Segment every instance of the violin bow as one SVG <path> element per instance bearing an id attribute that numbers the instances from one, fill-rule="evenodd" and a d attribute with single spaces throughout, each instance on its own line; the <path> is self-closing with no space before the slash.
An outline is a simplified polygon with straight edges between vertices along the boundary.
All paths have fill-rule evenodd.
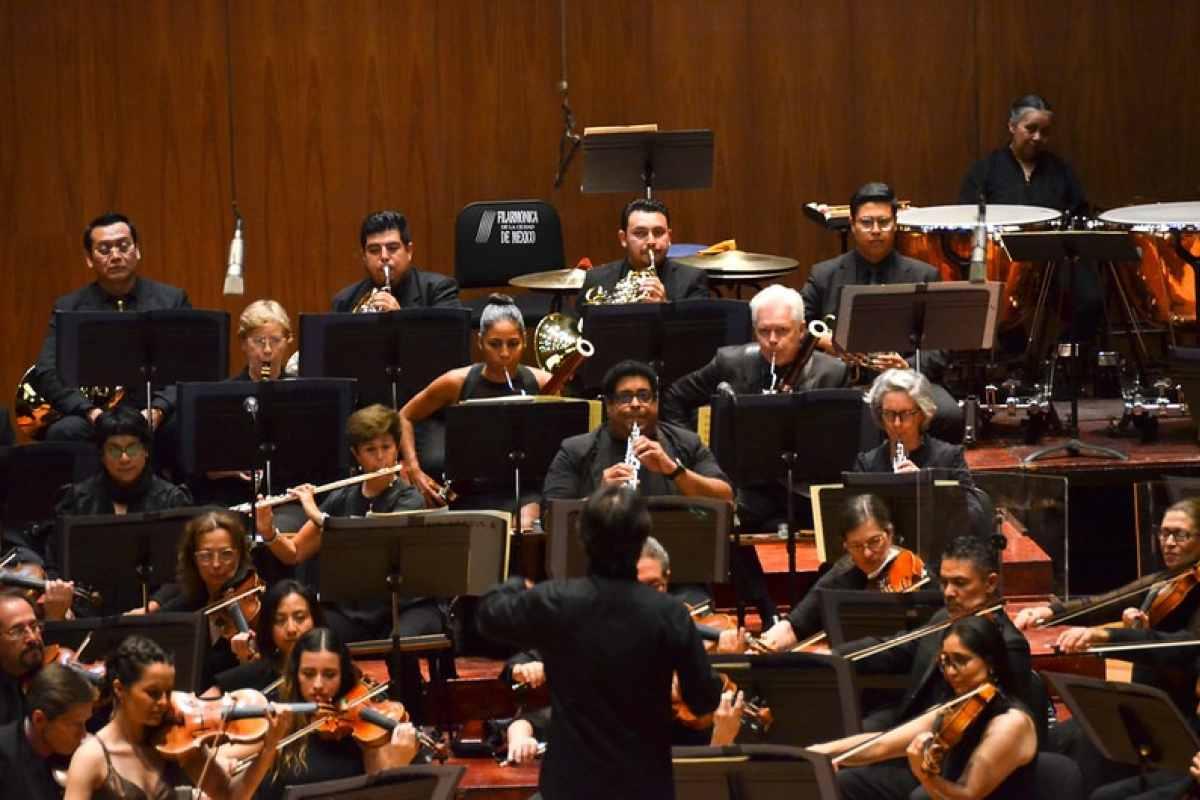
<path id="1" fill-rule="evenodd" d="M 857 661 L 874 655 L 900 645 L 949 628 L 957 620 L 953 619 L 948 619 L 943 622 L 924 626 L 909 632 L 845 655 L 846 660 Z M 971 616 L 982 616 L 1003 610 L 1003 603 L 1000 603 L 972 612 Z"/>

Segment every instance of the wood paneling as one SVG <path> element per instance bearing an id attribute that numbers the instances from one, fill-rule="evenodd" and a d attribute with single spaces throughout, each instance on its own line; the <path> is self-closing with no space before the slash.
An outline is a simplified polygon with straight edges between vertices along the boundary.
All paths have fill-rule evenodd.
<path id="1" fill-rule="evenodd" d="M 626 197 L 581 194 L 582 156 L 577 156 L 561 189 L 552 189 L 559 133 L 559 0 L 343 0 L 200 0 L 107 2 L 0 0 L 0 228 L 6 346 L 0 360 L 0 396 L 37 354 L 52 298 L 86 282 L 78 236 L 86 219 L 113 207 L 130 213 L 142 232 L 145 274 L 186 287 L 195 305 L 237 311 L 253 297 L 274 296 L 292 312 L 326 310 L 331 294 L 360 275 L 356 230 L 367 211 L 393 206 L 409 213 L 420 266 L 453 272 L 453 222 L 458 209 L 474 200 L 529 196 L 550 199 L 563 215 L 568 263 L 586 255 L 598 263 L 618 256 L 615 218 Z M 1025 91 L 1042 91 L 1059 109 L 1056 149 L 1075 164 L 1094 202 L 1109 206 L 1143 198 L 1180 199 L 1200 195 L 1197 138 L 1189 113 L 1200 98 L 1186 61 L 1200 6 L 1163 0 L 1079 0 L 1055 5 L 1028 0 L 801 2 L 792 0 L 567 0 L 566 39 L 570 99 L 580 126 L 656 121 L 665 128 L 711 127 L 716 137 L 714 188 L 704 192 L 666 192 L 677 241 L 707 242 L 734 236 L 745 249 L 793 255 L 806 266 L 837 251 L 837 240 L 802 218 L 801 206 L 810 199 L 843 202 L 860 182 L 882 178 L 919 204 L 951 202 L 968 164 L 1004 140 L 1007 103 Z M 247 297 L 227 299 L 219 295 L 230 229 L 231 158 L 247 232 Z M 237 140 L 230 154 L 228 106 L 233 105 Z M 226 56 L 231 53 L 235 79 L 230 97 Z"/>

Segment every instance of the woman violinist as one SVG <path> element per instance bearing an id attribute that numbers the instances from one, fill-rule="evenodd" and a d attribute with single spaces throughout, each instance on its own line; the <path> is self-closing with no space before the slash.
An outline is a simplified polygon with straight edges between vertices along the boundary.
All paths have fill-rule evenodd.
<path id="1" fill-rule="evenodd" d="M 171 715 L 171 696 L 175 681 L 175 670 L 170 656 L 149 639 L 131 635 L 106 660 L 107 679 L 114 704 L 113 719 L 77 749 L 69 766 L 65 799 L 102 798 L 106 800 L 165 800 L 174 796 L 174 787 L 197 784 L 203 774 L 202 790 L 210 797 L 250 798 L 274 761 L 277 743 L 289 725 L 289 713 L 270 711 L 272 721 L 265 736 L 262 752 L 240 776 L 231 777 L 220 759 L 209 760 L 199 748 L 189 751 L 179 762 L 167 761 L 154 746 L 156 734 Z"/>
<path id="2" fill-rule="evenodd" d="M 431 505 L 446 505 L 446 499 L 440 495 L 436 483 L 422 470 L 413 425 L 429 418 L 447 406 L 470 399 L 492 398 L 524 394 L 536 395 L 551 377 L 549 372 L 521 365 L 525 339 L 525 326 L 521 311 L 510 296 L 494 293 L 482 312 L 478 337 L 482 358 L 481 362 L 445 372 L 407 402 L 400 411 L 402 426 L 401 452 L 410 478 Z M 483 498 L 464 498 L 459 507 L 483 508 Z M 538 516 L 535 507 L 527 512 L 523 509 L 522 515 L 529 524 Z M 511 507 L 501 499 L 499 507 Z M 529 503 L 523 502 L 523 507 L 537 501 L 531 497 Z M 506 497 L 511 502 L 511 490 Z"/>
<path id="3" fill-rule="evenodd" d="M 385 744 L 365 748 L 351 735 L 331 736 L 316 732 L 300 738 L 284 747 L 278 757 L 275 768 L 263 782 L 258 794 L 260 800 L 282 797 L 285 787 L 354 776 L 406 765 L 411 762 L 417 751 L 416 732 L 408 722 L 398 722 Z M 333 631 L 327 628 L 314 628 L 297 641 L 288 658 L 281 694 L 285 700 L 317 703 L 332 712 L 359 683 L 357 669 L 353 666 L 349 651 Z M 307 721 L 298 718 L 295 728 Z"/>
<path id="4" fill-rule="evenodd" d="M 983 798 L 1023 800 L 1036 796 L 1035 784 L 1036 730 L 1028 710 L 1007 692 L 1013 681 L 1008 669 L 1005 644 L 999 628 L 986 618 L 970 616 L 955 620 L 942 643 L 938 664 L 956 698 L 966 698 L 945 708 L 931 710 L 883 734 L 861 734 L 810 747 L 818 752 L 836 756 L 866 742 L 872 742 L 843 760 L 837 776 L 838 789 L 846 800 L 865 796 L 906 800 L 919 784 L 931 797 L 949 800 L 979 800 Z M 981 692 L 969 698 L 964 697 L 977 689 Z"/>
<path id="5" fill-rule="evenodd" d="M 816 583 L 800 602 L 793 607 L 789 615 L 767 630 L 758 641 L 773 651 L 787 651 L 822 629 L 821 613 L 818 589 L 865 590 L 892 592 L 909 591 L 926 578 L 925 564 L 917 554 L 894 543 L 895 533 L 888 507 L 878 496 L 866 494 L 850 498 L 843 509 L 839 522 L 845 553 Z M 742 631 L 723 631 L 719 645 L 721 652 L 737 651 L 744 636 Z"/>

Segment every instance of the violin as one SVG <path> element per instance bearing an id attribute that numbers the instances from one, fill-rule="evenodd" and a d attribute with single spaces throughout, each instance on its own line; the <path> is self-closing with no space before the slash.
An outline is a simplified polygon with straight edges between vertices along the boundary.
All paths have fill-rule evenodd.
<path id="1" fill-rule="evenodd" d="M 203 613 L 207 616 L 211 616 L 220 635 L 224 638 L 228 639 L 239 633 L 249 633 L 256 624 L 262 608 L 261 595 L 265 590 L 266 586 L 253 567 L 248 567 L 245 572 L 228 581 L 215 600 L 205 607 Z"/>
<path id="2" fill-rule="evenodd" d="M 202 746 L 226 742 L 245 744 L 261 741 L 271 725 L 267 717 L 272 705 L 261 692 L 251 689 L 241 689 L 214 699 L 203 699 L 192 694 L 176 691 L 171 694 L 171 710 L 167 719 L 156 733 L 154 744 L 157 751 L 165 758 L 178 760 Z M 297 713 L 312 713 L 318 709 L 315 703 L 290 703 L 273 705 Z"/>
<path id="3" fill-rule="evenodd" d="M 79 660 L 78 651 L 56 644 L 44 645 L 43 652 L 43 666 L 58 664 L 72 669 L 78 672 L 88 679 L 93 685 L 100 687 L 105 683 L 106 667 L 103 661 L 87 663 Z"/>
<path id="4" fill-rule="evenodd" d="M 1200 564 L 1192 566 L 1185 572 L 1173 578 L 1170 582 L 1163 586 L 1149 598 L 1149 607 L 1145 610 L 1149 619 L 1149 624 L 1151 628 L 1157 627 L 1161 621 L 1181 605 L 1193 589 L 1200 585 Z"/>
<path id="5" fill-rule="evenodd" d="M 941 709 L 934 719 L 932 729 L 933 736 L 926 741 L 922 754 L 922 769 L 932 775 L 940 775 L 945 758 L 949 751 L 958 745 L 965 733 L 980 716 L 998 692 L 992 683 L 984 683 L 966 696 L 955 707 Z"/>
<path id="6" fill-rule="evenodd" d="M 0 568 L 0 585 L 12 586 L 29 590 L 36 595 L 44 594 L 47 581 L 43 578 L 39 578 L 32 570 L 41 572 L 41 568 L 33 564 L 19 566 L 15 569 L 8 569 Z M 78 584 L 72 590 L 75 598 L 87 602 L 96 608 L 100 608 L 104 605 L 101 593 Z"/>
<path id="7" fill-rule="evenodd" d="M 925 572 L 925 564 L 918 554 L 905 548 L 897 548 L 898 552 L 891 560 L 885 572 L 878 579 L 880 592 L 903 593 L 913 591 L 927 583 L 929 579 Z"/>
<path id="8" fill-rule="evenodd" d="M 312 724 L 311 730 L 326 739 L 341 739 L 352 737 L 357 743 L 366 748 L 382 746 L 389 741 L 393 731 L 400 723 L 408 722 L 410 717 L 404 705 L 397 701 L 377 699 L 387 691 L 388 683 L 376 684 L 364 678 L 345 695 L 337 707 L 324 706 L 317 710 L 317 717 Z M 429 752 L 431 757 L 443 762 L 449 757 L 446 745 L 421 731 L 417 731 L 417 742 Z"/>
<path id="9" fill-rule="evenodd" d="M 676 680 L 672 687 L 672 710 L 675 721 L 692 730 L 705 730 L 711 728 L 714 723 L 713 712 L 697 716 L 683 700 Z M 760 735 L 768 731 L 773 724 L 773 714 L 769 708 L 761 705 L 759 698 L 744 699 L 741 726 L 754 733 Z M 738 687 L 725 673 L 717 673 L 722 681 L 721 693 L 728 692 L 737 693 Z"/>

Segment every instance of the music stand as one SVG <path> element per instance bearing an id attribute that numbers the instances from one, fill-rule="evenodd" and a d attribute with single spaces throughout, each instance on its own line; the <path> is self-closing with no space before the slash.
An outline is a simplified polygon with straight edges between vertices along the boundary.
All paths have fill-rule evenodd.
<path id="1" fill-rule="evenodd" d="M 729 575 L 729 536 L 733 516 L 728 503 L 709 497 L 653 496 L 645 498 L 651 514 L 653 536 L 663 545 L 671 558 L 671 581 L 677 583 L 724 583 Z M 588 575 L 588 559 L 578 532 L 579 518 L 586 500 L 551 499 L 547 501 L 547 542 L 546 565 L 547 573 L 557 579 Z"/>
<path id="2" fill-rule="evenodd" d="M 140 312 L 78 312 L 56 311 L 56 365 L 63 382 L 66 386 L 145 386 L 147 412 L 151 406 L 153 387 L 166 387 L 181 381 L 221 381 L 228 373 L 228 342 L 229 316 L 227 312 L 190 309 L 171 309 Z"/>
<path id="3" fill-rule="evenodd" d="M 181 532 L 187 521 L 202 513 L 221 509 L 217 507 L 190 507 L 162 511 L 117 515 L 66 516 L 58 518 L 54 535 L 61 558 L 61 571 L 64 579 L 77 582 L 99 591 L 104 599 L 103 611 L 109 614 L 124 612 L 137 606 L 145 606 L 152 590 L 175 578 L 176 551 Z"/>
<path id="4" fill-rule="evenodd" d="M 1200 748 L 1200 739 L 1165 692 L 1155 687 L 1136 683 L 1120 683 L 1060 673 L 1044 672 L 1043 676 L 1051 683 L 1098 750 L 1109 760 L 1136 767 L 1142 779 L 1151 769 L 1168 769 L 1186 777 L 1193 757 Z"/>
<path id="5" fill-rule="evenodd" d="M 828 800 L 839 797 L 830 757 L 806 749 L 779 745 L 734 745 L 723 747 L 672 747 L 673 773 L 676 797 L 692 800 Z"/>
<path id="6" fill-rule="evenodd" d="M 61 441 L 57 442 L 35 442 L 7 449 L 7 467 L 3 472 L 3 525 L 6 540 L 16 535 L 15 542 L 44 552 L 45 542 L 38 541 L 40 524 L 53 518 L 56 503 L 65 484 L 80 482 L 94 475 L 100 469 L 97 448 L 92 442 Z"/>
<path id="7" fill-rule="evenodd" d="M 619 193 L 642 192 L 651 199 L 654 190 L 711 188 L 713 171 L 713 131 L 706 129 L 673 131 L 586 132 L 583 139 L 584 173 L 581 191 L 585 193 Z"/>
<path id="8" fill-rule="evenodd" d="M 398 410 L 406 401 L 446 371 L 470 363 L 470 310 L 461 308 L 408 308 L 385 313 L 363 314 L 333 313 L 300 315 L 301 346 L 300 375 L 307 378 L 326 377 L 356 378 L 359 406 L 380 402 Z"/>
<path id="9" fill-rule="evenodd" d="M 61 621 L 49 621 L 44 624 L 43 639 L 46 644 L 55 643 L 77 650 L 89 633 L 92 637 L 81 658 L 85 662 L 102 659 L 130 635 L 140 635 L 152 640 L 173 657 L 176 671 L 175 688 L 180 691 L 200 693 L 209 687 L 203 684 L 205 658 L 209 647 L 207 619 L 201 613 L 159 613 L 150 615 L 124 615 Z"/>
<path id="10" fill-rule="evenodd" d="M 795 556 L 795 496 L 797 487 L 836 480 L 842 471 L 851 467 L 862 446 L 864 431 L 874 431 L 861 391 L 849 389 L 815 389 L 795 393 L 768 395 L 715 395 L 712 402 L 711 443 L 713 452 L 723 470 L 737 487 L 770 482 L 782 482 L 787 489 L 788 559 L 792 604 L 799 602 L 799 585 Z M 820 458 L 800 457 L 819 452 Z M 734 541 L 740 545 L 740 533 Z"/>
<path id="11" fill-rule="evenodd" d="M 824 627 L 830 646 L 836 648 L 848 642 L 869 637 L 887 638 L 899 631 L 910 631 L 925 624 L 945 604 L 940 591 L 886 592 L 818 589 Z"/>
<path id="12" fill-rule="evenodd" d="M 300 800 L 304 798 L 344 798 L 348 800 L 454 800 L 456 789 L 466 770 L 465 766 L 459 765 L 447 766 L 418 765 L 382 771 L 378 773 L 297 786 L 287 786 L 283 800 Z"/>
<path id="13" fill-rule="evenodd" d="M 501 486 L 511 483 L 513 487 L 513 512 L 518 539 L 522 532 L 520 522 L 522 481 L 539 487 L 564 439 L 587 432 L 589 427 L 589 405 L 586 401 L 566 398 L 535 396 L 515 396 L 502 398 L 466 401 L 446 408 L 446 440 L 445 473 L 450 480 L 458 482 L 479 481 Z"/>

